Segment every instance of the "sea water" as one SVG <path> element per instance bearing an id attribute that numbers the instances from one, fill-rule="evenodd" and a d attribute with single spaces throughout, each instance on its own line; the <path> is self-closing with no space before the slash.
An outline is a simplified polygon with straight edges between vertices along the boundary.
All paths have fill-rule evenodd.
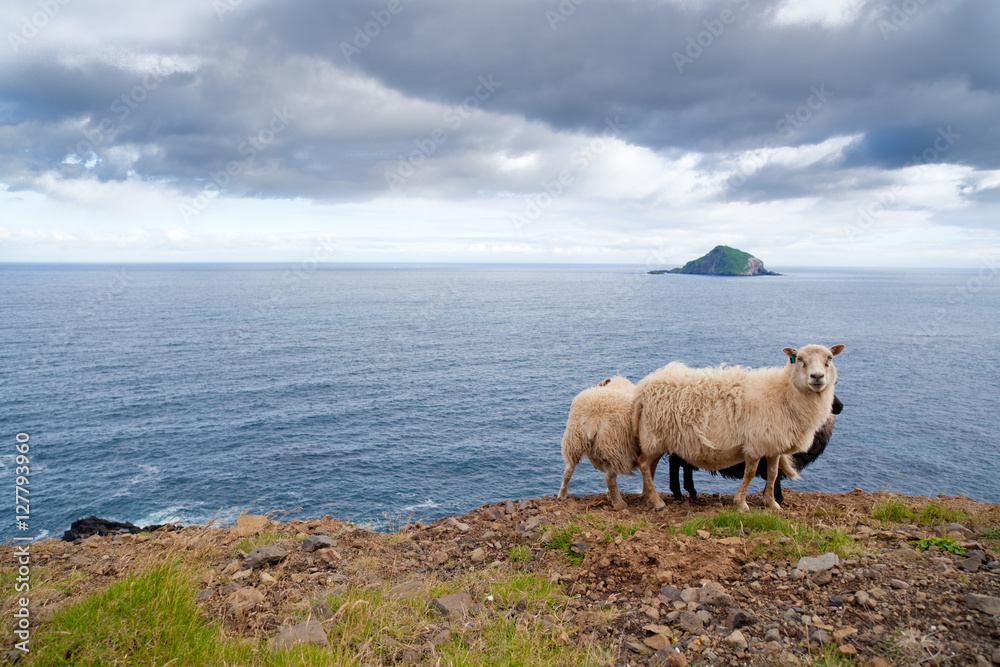
<path id="1" fill-rule="evenodd" d="M 247 510 L 299 517 L 329 514 L 374 524 L 465 512 L 485 502 L 555 493 L 561 481 L 560 439 L 573 395 L 618 372 L 635 381 L 674 359 L 696 366 L 726 363 L 759 366 L 785 364 L 784 346 L 846 344 L 836 360 L 843 411 L 825 454 L 789 489 L 831 491 L 890 489 L 908 494 L 961 494 L 984 501 L 1000 501 L 1000 453 L 997 432 L 1000 356 L 1000 279 L 993 270 L 880 270 L 777 268 L 782 276 L 750 278 L 649 275 L 644 267 L 507 265 L 0 265 L 0 485 L 13 495 L 15 433 L 31 435 L 31 529 L 56 534 L 87 514 L 144 524 L 172 520 L 194 522 Z M 583 462 L 569 485 L 573 494 L 602 492 L 604 477 Z M 698 490 L 732 493 L 738 483 L 696 472 Z M 637 477 L 620 480 L 624 493 L 639 492 L 642 482 Z M 13 511 L 0 532 L 15 534 Z M 667 476 L 661 472 L 657 487 L 667 492 Z"/>

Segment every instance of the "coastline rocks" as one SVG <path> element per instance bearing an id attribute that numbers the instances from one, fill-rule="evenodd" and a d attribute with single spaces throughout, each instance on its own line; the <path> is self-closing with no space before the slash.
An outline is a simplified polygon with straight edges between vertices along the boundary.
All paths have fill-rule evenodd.
<path id="1" fill-rule="evenodd" d="M 62 537 L 64 541 L 71 542 L 95 535 L 104 536 L 114 534 L 137 534 L 141 532 L 151 532 L 163 527 L 165 524 L 150 525 L 142 528 L 128 522 L 119 522 L 100 518 L 93 516 L 80 519 L 72 523 L 70 529 L 66 530 Z"/>
<path id="2" fill-rule="evenodd" d="M 281 548 L 274 545 L 266 545 L 255 548 L 247 554 L 245 566 L 252 570 L 260 567 L 278 562 L 287 556 L 288 552 Z"/>

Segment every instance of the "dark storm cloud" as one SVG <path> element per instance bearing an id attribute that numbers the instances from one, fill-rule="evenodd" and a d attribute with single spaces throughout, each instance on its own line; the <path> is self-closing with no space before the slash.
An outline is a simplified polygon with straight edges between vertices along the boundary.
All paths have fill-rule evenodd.
<path id="1" fill-rule="evenodd" d="M 734 197 L 762 199 L 798 196 L 824 188 L 824 170 L 862 166 L 897 168 L 932 145 L 942 130 L 957 138 L 934 159 L 986 168 L 1000 167 L 1000 101 L 995 32 L 1000 23 L 1000 6 L 992 0 L 857 0 L 843 25 L 775 23 L 778 1 L 720 0 L 714 2 L 518 0 L 466 3 L 402 0 L 260 3 L 219 0 L 185 31 L 135 38 L 122 46 L 150 61 L 139 67 L 127 57 L 108 58 L 86 38 L 58 46 L 29 43 L 0 65 L 0 181 L 28 188 L 37 174 L 56 168 L 62 177 L 141 178 L 170 184 L 193 194 L 221 179 L 230 195 L 358 199 L 387 191 L 386 175 L 439 127 L 446 133 L 406 186 L 445 196 L 536 186 L 501 174 L 484 158 L 492 152 L 545 152 L 549 138 L 516 125 L 522 117 L 557 130 L 599 134 L 609 118 L 621 118 L 627 142 L 657 150 L 723 154 L 765 147 L 816 144 L 837 136 L 859 135 L 839 165 L 814 166 L 787 180 L 782 165 L 770 165 Z M 458 108 L 475 105 L 498 116 L 464 118 L 457 129 L 424 100 Z M 79 33 L 88 34 L 88 8 L 75 5 L 64 8 L 58 20 L 80 22 Z M 476 97 L 484 79 L 502 84 L 485 99 Z M 92 26 L 97 32 L 107 15 L 94 13 Z"/>

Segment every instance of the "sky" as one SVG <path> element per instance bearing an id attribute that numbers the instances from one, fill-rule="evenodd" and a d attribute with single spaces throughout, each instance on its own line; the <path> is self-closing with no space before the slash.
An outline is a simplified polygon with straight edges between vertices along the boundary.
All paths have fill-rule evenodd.
<path id="1" fill-rule="evenodd" d="M 4 0 L 0 19 L 0 262 L 152 262 L 249 261 L 626 263 L 665 266 L 681 264 L 723 243 L 750 252 L 770 266 L 980 267 L 1000 253 L 1000 3 L 992 0 L 411 0 L 266 2 L 258 0 Z"/>

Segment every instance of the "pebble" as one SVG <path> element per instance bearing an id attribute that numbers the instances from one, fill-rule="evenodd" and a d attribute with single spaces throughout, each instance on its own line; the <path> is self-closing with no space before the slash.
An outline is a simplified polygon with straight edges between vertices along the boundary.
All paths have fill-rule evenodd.
<path id="1" fill-rule="evenodd" d="M 793 581 L 798 581 L 803 579 L 804 575 L 802 571 L 798 569 L 794 569 L 789 575 L 789 579 Z"/>
<path id="2" fill-rule="evenodd" d="M 465 591 L 439 597 L 432 600 L 432 606 L 446 616 L 452 617 L 462 616 L 472 608 L 474 603 L 470 593 Z"/>
<path id="3" fill-rule="evenodd" d="M 678 616 L 675 622 L 677 626 L 686 631 L 691 632 L 703 629 L 704 625 L 701 619 L 697 616 L 695 612 L 688 610 L 684 610 L 679 612 Z"/>
<path id="4" fill-rule="evenodd" d="M 813 572 L 832 569 L 840 564 L 839 556 L 832 552 L 828 552 L 818 557 L 804 557 L 800 558 L 796 566 L 796 570 L 806 570 Z"/>
<path id="5" fill-rule="evenodd" d="M 963 559 L 959 559 L 956 564 L 961 569 L 968 572 L 976 572 L 982 564 L 982 558 L 976 554 Z"/>
<path id="6" fill-rule="evenodd" d="M 857 649 L 851 644 L 843 644 L 838 647 L 840 654 L 845 656 L 852 657 L 857 655 L 858 653 Z"/>
<path id="7" fill-rule="evenodd" d="M 830 583 L 833 577 L 831 572 L 828 570 L 819 570 L 811 578 L 812 583 L 818 586 L 823 586 Z"/>
<path id="8" fill-rule="evenodd" d="M 732 647 L 739 650 L 746 650 L 748 646 L 748 642 L 740 630 L 735 630 L 725 638 L 725 642 Z"/>
<path id="9" fill-rule="evenodd" d="M 649 637 L 648 637 L 643 640 L 646 646 L 656 651 L 669 648 L 671 647 L 671 642 L 666 636 L 659 634 L 655 634 Z"/>
<path id="10" fill-rule="evenodd" d="M 706 624 L 710 623 L 712 619 L 712 615 L 707 611 L 703 610 L 695 611 L 697 617 L 704 623 Z"/>
<path id="11" fill-rule="evenodd" d="M 272 651 L 282 650 L 298 644 L 309 643 L 327 647 L 328 641 L 320 621 L 309 620 L 299 624 L 283 630 L 274 638 L 270 641 L 269 646 Z"/>
<path id="12" fill-rule="evenodd" d="M 842 596 L 838 595 L 833 595 L 828 598 L 828 605 L 832 607 L 843 608 L 844 602 Z"/>
<path id="13" fill-rule="evenodd" d="M 302 549 L 307 552 L 312 552 L 320 548 L 333 547 L 337 545 L 336 541 L 325 535 L 311 535 L 303 540 Z"/>
<path id="14" fill-rule="evenodd" d="M 830 643 L 830 637 L 826 631 L 822 629 L 818 629 L 810 635 L 810 639 L 820 645 L 824 646 Z"/>
<path id="15" fill-rule="evenodd" d="M 486 554 L 484 548 L 476 548 L 470 555 L 470 560 L 475 563 L 480 563 L 486 560 Z"/>
<path id="16" fill-rule="evenodd" d="M 780 642 L 781 638 L 780 631 L 776 628 L 771 628 L 766 632 L 764 637 L 766 641 L 773 642 Z"/>
<path id="17" fill-rule="evenodd" d="M 266 572 L 261 572 L 259 579 L 260 583 L 269 585 L 276 583 L 276 579 L 272 576 Z"/>
<path id="18" fill-rule="evenodd" d="M 266 545 L 255 548 L 247 554 L 245 566 L 251 569 L 256 569 L 264 565 L 272 564 L 278 562 L 287 556 L 288 552 L 280 547 L 273 545 Z"/>

